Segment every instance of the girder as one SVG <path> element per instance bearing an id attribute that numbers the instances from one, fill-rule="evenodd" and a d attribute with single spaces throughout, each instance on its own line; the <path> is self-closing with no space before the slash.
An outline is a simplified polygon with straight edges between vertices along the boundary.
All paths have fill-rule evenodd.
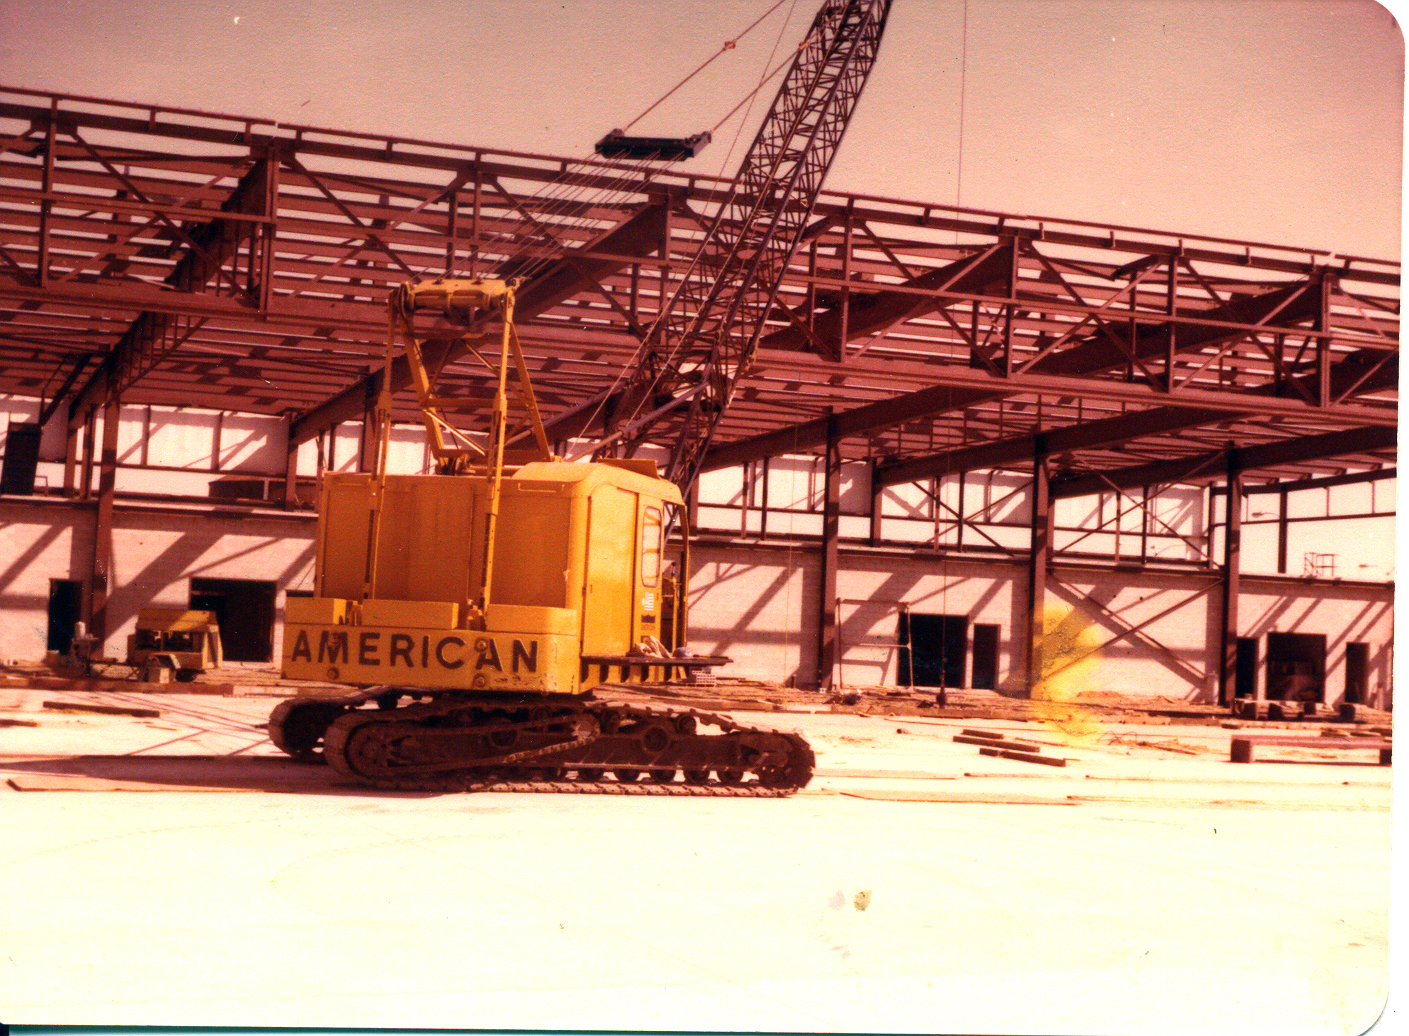
<path id="1" fill-rule="evenodd" d="M 556 438 L 601 434 L 607 418 L 629 423 L 622 387 L 641 366 L 641 337 L 679 295 L 678 321 L 693 320 L 706 303 L 681 290 L 713 216 L 729 203 L 729 183 L 704 175 L 557 158 L 0 88 L 0 392 L 43 397 L 52 416 L 67 396 L 100 403 L 120 354 L 128 374 L 116 380 L 123 401 L 293 415 L 299 439 L 362 416 L 385 345 L 385 296 L 409 277 L 514 272 L 510 262 L 552 260 L 519 293 L 520 336 L 547 424 Z M 1071 445 L 1052 454 L 1059 466 L 1078 474 L 1215 451 L 1393 424 L 1397 418 L 1399 264 L 1297 248 L 821 191 L 773 290 L 750 301 L 763 320 L 756 348 L 723 410 L 713 410 L 709 467 L 826 445 L 830 418 L 843 458 L 880 460 L 884 472 L 956 470 L 982 456 L 999 465 L 1043 434 Z M 1374 469 L 1384 449 L 1337 459 L 1284 462 L 1284 477 Z M 481 398 L 487 384 L 471 357 L 457 352 L 440 379 L 445 392 Z M 639 430 L 642 447 L 675 441 L 678 414 Z M 573 179 L 589 193 L 552 203 L 544 197 Z M 396 400 L 403 420 L 416 414 L 409 389 Z M 429 333 L 449 342 L 461 333 L 447 325 Z"/>

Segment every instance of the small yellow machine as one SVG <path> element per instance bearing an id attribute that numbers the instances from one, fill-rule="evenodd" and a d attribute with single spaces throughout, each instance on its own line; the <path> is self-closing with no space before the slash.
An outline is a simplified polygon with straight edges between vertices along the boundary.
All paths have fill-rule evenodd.
<path id="1" fill-rule="evenodd" d="M 143 673 L 152 673 L 155 668 L 169 670 L 179 682 L 191 682 L 202 672 L 220 667 L 222 663 L 222 647 L 217 618 L 214 611 L 148 608 L 140 610 L 134 633 L 128 636 L 126 664 Z"/>
<path id="2" fill-rule="evenodd" d="M 569 464 L 550 454 L 513 325 L 514 284 L 500 281 L 438 281 L 404 286 L 392 294 L 386 377 L 379 407 L 382 445 L 375 473 L 325 476 L 319 509 L 314 596 L 286 602 L 282 663 L 285 677 L 352 685 L 357 689 L 334 698 L 304 696 L 280 703 L 269 720 L 270 739 L 296 758 L 324 757 L 336 770 L 375 786 L 445 790 L 513 783 L 573 785 L 576 790 L 620 791 L 647 775 L 656 790 L 679 794 L 787 794 L 810 780 L 814 754 L 799 735 L 745 728 L 724 717 L 603 698 L 614 685 L 656 683 L 728 660 L 676 654 L 686 641 L 686 594 L 665 561 L 666 531 L 677 526 L 688 544 L 680 490 L 657 476 L 655 461 L 631 459 Z M 464 434 L 443 416 L 456 402 L 436 395 L 410 322 L 416 308 L 435 308 L 469 323 L 484 310 L 503 318 L 497 391 L 487 435 Z M 439 473 L 417 476 L 385 473 L 393 345 L 400 332 Z M 509 454 L 507 370 L 515 365 L 524 419 L 539 447 L 523 455 Z"/>

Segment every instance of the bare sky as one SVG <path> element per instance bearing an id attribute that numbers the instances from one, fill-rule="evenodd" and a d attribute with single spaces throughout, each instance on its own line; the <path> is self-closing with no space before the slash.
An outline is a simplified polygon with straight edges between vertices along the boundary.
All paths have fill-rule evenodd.
<path id="1" fill-rule="evenodd" d="M 1038 216 L 1093 220 L 1390 258 L 1400 254 L 1403 40 L 1389 10 L 1369 0 L 897 0 L 880 56 L 827 186 L 835 189 Z M 603 132 L 630 121 L 771 6 L 775 0 L 473 0 L 391 3 L 366 0 L 145 0 L 5 0 L 0 5 L 0 84 L 184 107 L 344 129 L 571 156 L 586 155 Z M 802 36 L 819 0 L 788 0 L 741 44 L 635 128 L 637 132 L 683 135 L 713 126 Z M 735 119 L 695 163 L 705 173 L 732 172 L 775 87 L 769 84 L 737 143 Z"/>

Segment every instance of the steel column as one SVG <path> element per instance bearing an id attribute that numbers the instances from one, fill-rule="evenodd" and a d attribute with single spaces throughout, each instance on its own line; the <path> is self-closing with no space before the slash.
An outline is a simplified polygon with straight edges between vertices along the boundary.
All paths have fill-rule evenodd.
<path id="1" fill-rule="evenodd" d="M 873 458 L 871 466 L 869 539 L 869 546 L 879 546 L 883 539 L 882 527 L 883 517 L 883 500 L 885 487 L 881 485 L 877 476 L 877 461 Z"/>
<path id="2" fill-rule="evenodd" d="M 840 439 L 832 435 L 827 442 L 825 457 L 825 486 L 822 535 L 817 682 L 820 691 L 831 691 L 838 657 L 837 614 L 837 583 L 841 466 Z"/>
<path id="3" fill-rule="evenodd" d="M 1243 499 L 1242 471 L 1236 451 L 1229 449 L 1226 472 L 1226 496 L 1224 562 L 1223 569 L 1218 703 L 1227 705 L 1235 695 L 1238 618 L 1238 602 L 1240 587 L 1241 524 Z"/>
<path id="4" fill-rule="evenodd" d="M 85 421 L 80 494 L 81 498 L 85 500 L 92 498 L 93 474 L 96 450 L 97 409 L 90 407 L 86 412 L 83 419 Z"/>
<path id="5" fill-rule="evenodd" d="M 1278 494 L 1278 531 L 1277 554 L 1277 573 L 1284 574 L 1287 570 L 1288 524 L 1288 489 L 1284 484 Z"/>
<path id="6" fill-rule="evenodd" d="M 287 435 L 286 444 L 286 458 L 282 492 L 283 506 L 286 510 L 293 509 L 298 506 L 299 502 L 297 495 L 297 465 L 299 444 L 294 441 L 292 419 L 285 419 L 285 427 Z"/>
<path id="7" fill-rule="evenodd" d="M 63 497 L 72 498 L 78 494 L 77 474 L 78 456 L 78 439 L 79 427 L 66 419 L 65 424 L 65 449 Z"/>
<path id="8" fill-rule="evenodd" d="M 90 632 L 97 640 L 96 649 L 101 655 L 108 633 L 108 604 L 112 588 L 114 554 L 113 543 L 113 527 L 120 405 L 115 394 L 106 404 L 103 411 L 103 430 L 97 504 L 95 516 L 90 594 Z"/>
<path id="9" fill-rule="evenodd" d="M 1053 514 L 1051 503 L 1049 462 L 1043 437 L 1039 435 L 1033 459 L 1034 480 L 1031 489 L 1031 506 L 1028 595 L 1024 618 L 1024 638 L 1028 696 L 1032 695 L 1042 676 L 1042 617 L 1046 606 L 1047 584 L 1053 529 Z"/>

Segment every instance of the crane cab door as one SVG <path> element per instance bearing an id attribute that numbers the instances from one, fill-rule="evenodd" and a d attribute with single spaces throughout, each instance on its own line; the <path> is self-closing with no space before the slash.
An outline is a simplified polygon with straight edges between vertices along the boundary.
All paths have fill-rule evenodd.
<path id="1" fill-rule="evenodd" d="M 633 645 L 633 616 L 636 606 L 637 515 L 638 494 L 610 485 L 602 485 L 590 495 L 584 590 L 582 654 L 586 656 L 624 656 Z"/>

